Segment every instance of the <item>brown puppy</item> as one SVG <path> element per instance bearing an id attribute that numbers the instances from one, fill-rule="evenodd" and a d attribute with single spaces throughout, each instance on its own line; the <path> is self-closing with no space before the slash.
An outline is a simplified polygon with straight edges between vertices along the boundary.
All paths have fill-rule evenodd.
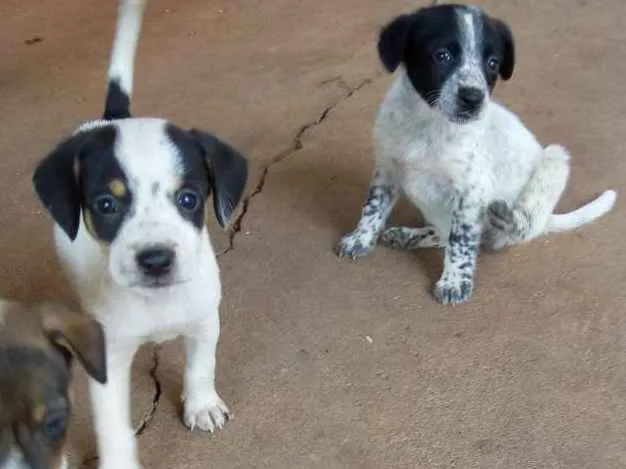
<path id="1" fill-rule="evenodd" d="M 104 336 L 100 324 L 91 318 L 70 311 L 58 305 L 45 304 L 30 306 L 15 302 L 0 299 L 0 469 L 66 469 L 64 448 L 71 411 L 70 387 L 71 379 L 71 362 L 74 354 L 93 378 L 102 383 L 106 382 L 106 362 Z"/>

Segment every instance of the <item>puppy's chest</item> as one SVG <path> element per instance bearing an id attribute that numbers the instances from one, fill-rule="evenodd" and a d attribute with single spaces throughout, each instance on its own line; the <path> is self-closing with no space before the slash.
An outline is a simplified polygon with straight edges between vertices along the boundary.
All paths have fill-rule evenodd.
<path id="1" fill-rule="evenodd" d="M 477 185 L 486 175 L 486 165 L 482 158 L 478 146 L 462 141 L 451 140 L 444 134 L 439 137 L 435 135 L 416 137 L 402 151 L 394 152 L 391 158 L 396 169 L 401 187 L 408 196 L 421 204 L 446 204 L 457 195 L 464 192 Z"/>
<path id="2" fill-rule="evenodd" d="M 220 292 L 207 287 L 203 289 L 172 291 L 150 297 L 141 297 L 135 294 L 118 292 L 110 294 L 103 302 L 92 307 L 92 313 L 104 323 L 108 334 L 112 337 L 142 338 L 146 341 L 160 342 L 172 339 L 186 332 L 190 325 L 207 318 L 210 314 L 216 314 L 219 303 Z"/>

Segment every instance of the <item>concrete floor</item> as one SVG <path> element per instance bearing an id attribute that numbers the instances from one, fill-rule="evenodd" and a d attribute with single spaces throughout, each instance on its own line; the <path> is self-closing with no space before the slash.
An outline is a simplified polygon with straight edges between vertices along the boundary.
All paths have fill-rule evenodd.
<path id="1" fill-rule="evenodd" d="M 250 157 L 252 170 L 240 231 L 229 237 L 210 223 L 224 278 L 223 329 L 218 361 L 218 387 L 236 416 L 223 431 L 212 436 L 186 431 L 178 416 L 183 362 L 180 342 L 142 349 L 135 366 L 133 405 L 136 423 L 146 425 L 139 441 L 145 468 L 356 468 L 532 468 L 609 469 L 626 467 L 626 321 L 623 316 L 626 284 L 625 210 L 620 198 L 611 215 L 575 233 L 545 239 L 501 253 L 481 256 L 476 296 L 470 304 L 450 309 L 434 303 L 429 291 L 441 268 L 441 252 L 406 253 L 381 248 L 357 264 L 336 259 L 332 244 L 356 222 L 372 168 L 370 137 L 375 111 L 392 78 L 384 73 L 374 52 L 377 30 L 390 18 L 427 2 L 334 0 L 231 0 L 170 2 L 153 0 L 148 9 L 138 57 L 134 113 L 165 116 L 182 125 L 208 128 L 232 142 Z M 5 0 L 0 8 L 0 197 L 1 295 L 19 298 L 73 301 L 51 250 L 50 221 L 34 197 L 29 179 L 39 159 L 82 121 L 99 115 L 103 105 L 106 71 L 115 17 L 115 3 L 90 0 L 31 1 Z M 626 3 L 622 0 L 542 0 L 487 0 L 479 3 L 511 25 L 517 40 L 518 67 L 512 81 L 498 86 L 496 95 L 520 115 L 545 143 L 563 142 L 573 154 L 572 178 L 560 208 L 571 209 L 607 188 L 626 189 L 623 78 L 626 74 Z M 92 466 L 95 452 L 83 373 L 78 373 L 75 423 L 70 436 L 75 465 Z M 415 223 L 416 213 L 405 203 L 393 220 Z"/>

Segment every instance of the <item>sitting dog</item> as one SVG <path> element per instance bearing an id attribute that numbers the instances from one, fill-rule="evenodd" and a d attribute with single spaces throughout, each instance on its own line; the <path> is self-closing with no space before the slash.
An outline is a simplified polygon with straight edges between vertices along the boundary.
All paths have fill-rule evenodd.
<path id="1" fill-rule="evenodd" d="M 88 316 L 74 313 L 58 305 L 47 304 L 31 305 L 0 299 L 0 469 L 63 469 L 67 467 L 64 449 L 67 431 L 71 415 L 71 398 L 70 393 L 72 356 L 76 355 L 89 374 L 101 384 L 107 380 L 104 335 L 99 323 Z"/>
<path id="2" fill-rule="evenodd" d="M 607 191 L 594 201 L 570 213 L 557 215 L 553 212 L 569 178 L 569 156 L 565 149 L 557 145 L 542 148 L 537 140 L 514 114 L 489 98 L 499 76 L 506 81 L 512 77 L 515 61 L 514 40 L 510 29 L 504 22 L 488 16 L 478 7 L 458 5 L 441 5 L 421 9 L 414 13 L 397 17 L 381 31 L 378 44 L 379 57 L 390 73 L 400 67 L 400 73 L 382 103 L 375 127 L 376 167 L 359 223 L 355 230 L 342 238 L 334 251 L 340 256 L 361 257 L 373 250 L 382 232 L 382 242 L 400 248 L 443 247 L 445 252 L 443 273 L 434 290 L 435 297 L 445 305 L 466 302 L 473 294 L 476 263 L 481 243 L 495 249 L 529 241 L 543 234 L 571 230 L 594 220 L 611 210 L 617 197 L 615 191 Z M 402 191 L 420 210 L 428 226 L 420 228 L 391 227 L 383 231 L 387 218 Z"/>
<path id="3" fill-rule="evenodd" d="M 101 469 L 137 469 L 140 465 L 130 417 L 130 367 L 138 346 L 148 341 L 164 341 L 182 334 L 186 339 L 187 364 L 184 374 L 183 419 L 188 428 L 212 431 L 222 427 L 229 417 L 229 410 L 215 389 L 215 356 L 220 327 L 218 311 L 222 294 L 218 267 L 205 222 L 205 203 L 211 194 L 218 223 L 223 227 L 241 198 L 247 178 L 247 161 L 238 152 L 211 134 L 193 129 L 182 129 L 163 119 L 149 118 L 131 118 L 130 109 L 134 62 L 146 0 L 121 0 L 109 71 L 109 85 L 103 119 L 85 123 L 69 138 L 59 144 L 36 168 L 33 179 L 36 192 L 56 223 L 54 233 L 57 253 L 80 298 L 83 308 L 103 324 L 107 340 L 108 382 L 105 386 L 92 380 L 90 388 Z"/>

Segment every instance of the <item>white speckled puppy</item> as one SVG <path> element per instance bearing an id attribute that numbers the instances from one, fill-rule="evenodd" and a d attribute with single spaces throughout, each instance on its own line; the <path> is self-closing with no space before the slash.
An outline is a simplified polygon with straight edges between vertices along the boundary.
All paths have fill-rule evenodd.
<path id="1" fill-rule="evenodd" d="M 122 0 L 109 72 L 109 86 L 104 119 L 84 124 L 40 163 L 33 177 L 36 192 L 56 222 L 55 235 L 57 252 L 80 298 L 83 308 L 103 324 L 107 340 L 108 383 L 104 385 L 92 381 L 90 386 L 101 469 L 136 469 L 140 467 L 130 416 L 130 369 L 137 347 L 148 341 L 162 341 L 182 334 L 186 338 L 187 362 L 184 374 L 184 422 L 188 427 L 208 431 L 223 427 L 230 413 L 215 389 L 215 356 L 220 327 L 218 310 L 221 298 L 220 274 L 205 222 L 205 203 L 211 194 L 218 221 L 223 227 L 241 197 L 247 177 L 247 162 L 239 153 L 209 133 L 179 128 L 163 119 L 130 117 L 130 104 L 134 59 L 146 0 Z"/>
<path id="2" fill-rule="evenodd" d="M 571 230 L 594 220 L 611 210 L 617 197 L 615 191 L 607 191 L 594 201 L 570 213 L 557 215 L 553 211 L 566 185 L 569 175 L 569 155 L 563 147 L 554 144 L 544 148 L 515 115 L 489 98 L 498 77 L 507 80 L 512 76 L 515 60 L 513 34 L 504 22 L 490 17 L 477 7 L 457 5 L 442 5 L 422 9 L 412 14 L 399 16 L 382 30 L 378 45 L 381 60 L 389 71 L 400 70 L 379 111 L 375 129 L 376 168 L 358 226 L 338 243 L 336 251 L 339 256 L 361 257 L 373 250 L 382 232 L 382 242 L 402 248 L 443 247 L 445 252 L 443 273 L 434 290 L 435 297 L 445 305 L 466 302 L 473 294 L 476 263 L 481 243 L 496 249 L 529 241 L 543 234 Z M 383 231 L 386 220 L 402 191 L 420 210 L 428 225 L 422 228 L 392 227 Z"/>

